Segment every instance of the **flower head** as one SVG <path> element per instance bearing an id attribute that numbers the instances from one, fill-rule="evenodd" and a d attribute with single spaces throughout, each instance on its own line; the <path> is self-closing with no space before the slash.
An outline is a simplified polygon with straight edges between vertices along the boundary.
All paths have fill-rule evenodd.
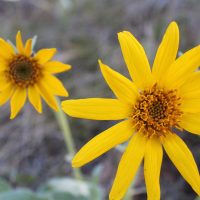
<path id="1" fill-rule="evenodd" d="M 120 161 L 115 180 L 110 193 L 110 199 L 122 199 L 130 185 L 143 159 L 144 159 L 144 172 L 148 198 L 150 200 L 160 200 L 160 185 L 159 181 L 160 171 L 164 149 L 178 170 L 199 196 L 200 194 L 200 181 L 199 172 L 192 154 L 184 142 L 176 133 L 176 129 L 184 129 L 192 133 L 200 134 L 200 73 L 195 71 L 198 67 L 200 63 L 200 46 L 195 47 L 176 59 L 179 42 L 179 31 L 176 23 L 172 22 L 167 29 L 165 34 L 159 47 L 151 70 L 149 63 L 144 50 L 141 45 L 132 34 L 126 31 L 118 33 L 118 36 L 124 58 L 131 77 L 133 81 L 131 81 L 101 62 L 99 62 L 102 73 L 105 79 L 117 98 L 115 99 L 102 99 L 96 98 L 64 101 L 62 104 L 64 111 L 71 116 L 75 117 L 99 120 L 124 120 L 101 133 L 88 142 L 75 156 L 72 162 L 73 167 L 79 167 L 87 163 L 119 144 L 128 141 L 130 141 Z"/>
<path id="2" fill-rule="evenodd" d="M 55 48 L 39 50 L 36 54 L 33 53 L 32 48 L 32 39 L 28 39 L 24 45 L 22 41 L 21 34 L 22 33 L 18 32 L 16 38 L 16 52 L 12 45 L 4 40 L 0 38 L 0 79 L 1 83 L 0 90 L 0 105 L 5 104 L 10 98 L 11 108 L 11 119 L 15 117 L 21 109 L 26 101 L 27 94 L 30 102 L 38 112 L 42 112 L 41 96 L 47 103 L 51 107 L 55 110 L 57 110 L 57 104 L 54 95 L 64 96 L 68 96 L 68 93 L 61 82 L 52 74 L 63 72 L 69 70 L 72 66 L 56 61 L 50 61 L 56 52 Z"/>

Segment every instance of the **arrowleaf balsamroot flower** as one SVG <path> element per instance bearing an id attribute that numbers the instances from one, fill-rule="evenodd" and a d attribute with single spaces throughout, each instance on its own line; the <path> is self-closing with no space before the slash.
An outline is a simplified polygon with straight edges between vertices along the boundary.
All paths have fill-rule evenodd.
<path id="1" fill-rule="evenodd" d="M 52 74 L 63 72 L 69 70 L 72 66 L 56 61 L 50 61 L 56 52 L 56 48 L 44 49 L 40 50 L 35 54 L 33 54 L 32 49 L 32 39 L 28 39 L 24 45 L 19 31 L 16 36 L 16 43 L 17 53 L 11 44 L 0 38 L 0 105 L 5 104 L 10 98 L 11 114 L 10 119 L 15 117 L 21 109 L 25 103 L 27 96 L 30 102 L 40 114 L 42 110 L 41 96 L 47 103 L 47 104 L 55 110 L 57 110 L 57 104 L 54 95 L 64 96 L 68 96 L 68 93 L 61 82 Z"/>
<path id="2" fill-rule="evenodd" d="M 181 138 L 173 131 L 177 129 L 181 130 L 184 129 L 195 134 L 200 134 L 200 72 L 194 72 L 200 64 L 200 45 L 188 51 L 176 59 L 179 42 L 179 31 L 176 23 L 172 22 L 167 29 L 165 34 L 159 47 L 151 70 L 149 63 L 144 50 L 141 45 L 132 34 L 126 31 L 120 32 L 118 36 L 123 55 L 131 77 L 133 81 L 131 81 L 101 62 L 99 62 L 102 73 L 105 79 L 117 98 L 115 99 L 107 99 L 95 98 L 63 101 L 62 106 L 67 114 L 74 117 L 98 120 L 124 120 L 98 135 L 88 142 L 75 156 L 72 162 L 73 167 L 79 167 L 87 163 L 119 144 L 129 140 L 129 143 L 120 161 L 115 179 L 110 194 L 110 199 L 114 200 L 118 199 L 122 199 L 130 185 L 143 159 L 144 159 L 144 173 L 147 190 L 148 200 L 160 200 L 160 185 L 159 181 L 163 152 L 163 148 L 169 157 L 181 174 L 199 196 L 200 194 L 200 179 L 199 172 L 192 154 Z"/>

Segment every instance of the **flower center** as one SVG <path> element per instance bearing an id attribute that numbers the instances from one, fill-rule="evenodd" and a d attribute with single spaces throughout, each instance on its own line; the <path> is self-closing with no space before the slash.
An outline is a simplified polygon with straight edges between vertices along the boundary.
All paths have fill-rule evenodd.
<path id="1" fill-rule="evenodd" d="M 16 85 L 24 88 L 35 84 L 41 76 L 42 75 L 41 70 L 41 68 L 37 61 L 34 58 L 25 56 L 23 55 L 15 55 L 12 59 L 9 64 L 9 69 L 7 72 L 8 78 Z"/>
<path id="2" fill-rule="evenodd" d="M 177 96 L 177 91 L 175 90 L 166 90 L 158 88 L 155 84 L 151 89 L 145 90 L 140 94 L 140 96 L 136 102 L 134 109 L 133 115 L 132 117 L 136 126 L 137 131 L 138 131 L 142 132 L 145 136 L 150 137 L 154 136 L 159 137 L 163 137 L 166 133 L 172 129 L 172 127 L 179 127 L 178 124 L 180 117 L 182 114 L 179 107 L 180 107 L 180 97 Z"/>

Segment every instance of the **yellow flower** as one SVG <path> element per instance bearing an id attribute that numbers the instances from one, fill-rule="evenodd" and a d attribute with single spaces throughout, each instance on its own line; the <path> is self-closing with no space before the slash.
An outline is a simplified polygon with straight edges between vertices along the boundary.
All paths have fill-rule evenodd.
<path id="1" fill-rule="evenodd" d="M 200 46 L 195 47 L 176 59 L 179 42 L 179 31 L 176 23 L 172 22 L 167 29 L 165 34 L 159 47 L 151 70 L 149 63 L 144 50 L 141 45 L 132 34 L 126 31 L 120 32 L 118 36 L 124 58 L 133 82 L 129 80 L 100 61 L 99 62 L 102 73 L 107 83 L 114 93 L 117 99 L 105 99 L 95 98 L 63 101 L 62 106 L 67 114 L 74 117 L 98 120 L 124 120 L 98 135 L 91 140 L 77 153 L 72 162 L 73 167 L 79 167 L 87 163 L 119 144 L 129 140 L 129 143 L 120 161 L 115 180 L 110 193 L 110 199 L 122 199 L 130 185 L 143 159 L 144 159 L 144 172 L 148 198 L 150 200 L 160 200 L 160 186 L 159 179 L 163 153 L 163 147 L 171 160 L 182 175 L 198 195 L 200 195 L 200 179 L 198 170 L 192 154 L 181 138 L 176 134 L 174 130 L 179 129 L 184 129 L 192 133 L 200 134 L 200 72 L 194 72 L 200 64 Z"/>
<path id="2" fill-rule="evenodd" d="M 0 105 L 5 104 L 10 98 L 11 114 L 10 119 L 15 117 L 21 109 L 25 103 L 27 96 L 30 102 L 39 113 L 43 112 L 42 111 L 41 96 L 47 103 L 47 104 L 55 110 L 57 110 L 57 104 L 54 95 L 64 96 L 68 96 L 68 93 L 61 82 L 52 74 L 63 72 L 69 70 L 72 66 L 56 61 L 50 61 L 56 52 L 55 48 L 39 50 L 36 54 L 33 54 L 32 49 L 32 39 L 28 39 L 25 44 L 23 44 L 20 32 L 18 32 L 16 38 L 16 46 L 17 50 L 15 51 L 14 47 L 4 40 L 0 38 Z"/>

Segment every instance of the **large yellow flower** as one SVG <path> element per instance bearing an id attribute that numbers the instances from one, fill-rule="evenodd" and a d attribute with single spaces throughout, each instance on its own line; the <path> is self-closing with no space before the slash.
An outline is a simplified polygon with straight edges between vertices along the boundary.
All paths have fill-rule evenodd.
<path id="1" fill-rule="evenodd" d="M 40 50 L 34 55 L 32 51 L 32 39 L 28 39 L 25 44 L 23 44 L 20 32 L 18 32 L 16 38 L 16 49 L 9 43 L 2 39 L 0 39 L 0 105 L 5 104 L 10 98 L 11 110 L 11 114 L 10 119 L 14 118 L 22 108 L 25 102 L 28 94 L 29 101 L 40 114 L 42 111 L 41 96 L 47 103 L 51 107 L 55 110 L 57 110 L 57 104 L 54 95 L 64 96 L 68 96 L 68 93 L 61 82 L 52 74 L 63 72 L 70 69 L 72 66 L 56 61 L 50 61 L 56 52 L 55 48 L 48 49 L 44 49 Z"/>
<path id="2" fill-rule="evenodd" d="M 87 163 L 119 144 L 129 140 L 129 143 L 121 159 L 117 172 L 115 180 L 110 193 L 110 199 L 119 199 L 123 198 L 137 171 L 144 157 L 144 172 L 148 198 L 150 200 L 160 200 L 160 186 L 159 179 L 163 153 L 163 148 L 178 170 L 199 196 L 200 194 L 200 179 L 198 170 L 192 154 L 184 142 L 175 132 L 176 129 L 184 129 L 192 133 L 200 134 L 200 72 L 194 72 L 200 64 L 200 46 L 195 47 L 176 59 L 179 42 L 179 31 L 176 23 L 172 22 L 167 29 L 165 34 L 159 47 L 151 70 L 149 63 L 143 48 L 133 35 L 126 31 L 118 33 L 118 36 L 124 58 L 133 82 L 129 80 L 100 61 L 99 62 L 102 73 L 106 81 L 118 99 L 107 99 L 95 98 L 63 101 L 62 106 L 65 112 L 74 117 L 98 120 L 124 120 L 93 138 L 77 153 L 72 162 L 73 167 L 79 167 Z"/>

